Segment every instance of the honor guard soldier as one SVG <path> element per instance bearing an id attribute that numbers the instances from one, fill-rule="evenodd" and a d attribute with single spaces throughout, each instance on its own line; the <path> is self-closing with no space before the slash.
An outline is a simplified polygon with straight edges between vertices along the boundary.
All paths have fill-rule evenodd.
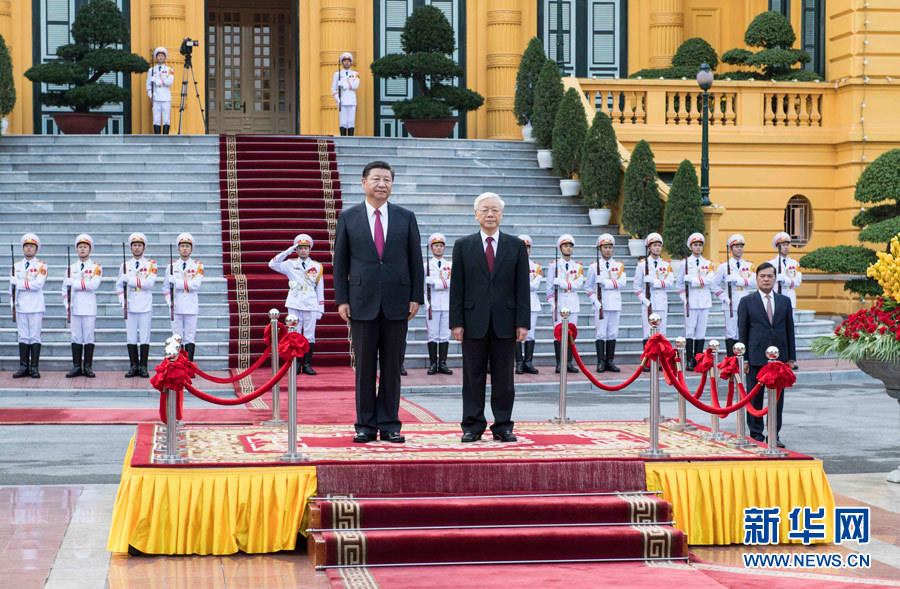
<path id="1" fill-rule="evenodd" d="M 156 62 L 149 71 L 146 86 L 146 90 L 152 102 L 152 110 L 154 134 L 169 134 L 171 107 L 171 87 L 174 83 L 174 69 L 165 64 L 167 57 L 167 49 L 163 47 L 157 47 L 154 54 Z"/>
<path id="2" fill-rule="evenodd" d="M 584 283 L 584 274 L 582 264 L 573 260 L 572 256 L 574 249 L 574 238 L 568 234 L 562 234 L 557 241 L 557 246 L 560 257 L 550 263 L 546 285 L 546 297 L 553 311 L 554 329 L 561 321 L 560 310 L 565 307 L 569 309 L 569 324 L 577 325 L 579 310 L 579 300 L 578 291 Z M 560 373 L 560 356 L 561 346 L 559 341 L 554 340 L 556 359 L 556 372 Z M 569 355 L 566 369 L 571 373 L 579 372 L 571 355 Z"/>
<path id="3" fill-rule="evenodd" d="M 163 285 L 164 298 L 168 307 L 172 309 L 172 296 L 174 292 L 174 318 L 171 323 L 172 332 L 182 337 L 183 348 L 192 362 L 194 358 L 196 346 L 195 342 L 199 310 L 198 295 L 204 275 L 204 270 L 202 262 L 196 261 L 191 258 L 194 245 L 194 237 L 189 233 L 185 232 L 178 235 L 176 242 L 180 259 L 173 262 L 167 270 Z"/>
<path id="4" fill-rule="evenodd" d="M 680 298 L 684 307 L 685 315 L 686 359 L 686 371 L 693 370 L 696 364 L 695 354 L 704 352 L 708 317 L 712 302 L 711 288 L 718 290 L 715 280 L 716 272 L 711 262 L 702 256 L 705 239 L 701 233 L 693 233 L 688 238 L 687 245 L 691 253 L 678 268 L 676 278 Z"/>
<path id="5" fill-rule="evenodd" d="M 614 238 L 611 234 L 605 233 L 598 237 L 596 244 L 598 251 L 597 260 L 590 264 L 585 283 L 585 289 L 594 309 L 595 343 L 597 358 L 597 373 L 608 371 L 621 372 L 614 364 L 615 349 L 622 305 L 621 292 L 627 284 L 627 275 L 625 271 L 624 263 L 612 259 L 614 248 Z"/>
<path id="6" fill-rule="evenodd" d="M 776 268 L 776 291 L 788 297 L 791 302 L 795 326 L 796 324 L 796 312 L 797 306 L 795 289 L 802 284 L 802 273 L 799 268 L 799 262 L 789 257 L 791 238 L 787 232 L 778 232 L 773 239 L 773 246 L 778 254 L 768 262 Z M 796 362 L 791 367 L 797 369 Z"/>
<path id="7" fill-rule="evenodd" d="M 65 308 L 70 311 L 71 320 L 70 325 L 73 369 L 65 375 L 68 379 L 82 375 L 93 379 L 92 363 L 95 344 L 95 328 L 97 312 L 96 292 L 102 280 L 102 266 L 90 259 L 94 243 L 92 237 L 87 234 L 81 234 L 76 237 L 76 248 L 79 260 L 70 265 L 63 282 L 62 295 Z"/>
<path id="8" fill-rule="evenodd" d="M 638 261 L 633 282 L 633 289 L 642 305 L 641 315 L 643 342 L 644 348 L 650 336 L 649 314 L 654 313 L 660 316 L 659 333 L 665 336 L 667 323 L 668 290 L 674 286 L 674 276 L 670 263 L 660 256 L 663 244 L 663 237 L 657 233 L 651 233 L 644 239 L 650 255 Z M 649 372 L 649 366 L 644 366 L 644 372 Z"/>
<path id="9" fill-rule="evenodd" d="M 128 239 L 133 258 L 125 261 L 120 269 L 116 283 L 116 289 L 119 301 L 127 313 L 126 321 L 127 344 L 130 366 L 124 377 L 130 378 L 137 376 L 149 379 L 149 373 L 147 368 L 152 317 L 153 287 L 157 278 L 158 271 L 156 262 L 144 256 L 147 240 L 143 233 L 135 232 L 130 235 Z"/>
<path id="10" fill-rule="evenodd" d="M 533 364 L 533 358 L 535 342 L 535 328 L 541 308 L 541 298 L 539 294 L 540 285 L 543 279 L 542 268 L 540 264 L 530 258 L 532 242 L 530 235 L 523 234 L 518 236 L 526 245 L 526 250 L 529 256 L 529 270 L 531 313 L 529 330 L 525 342 L 516 344 L 516 374 L 528 373 L 536 375 L 539 371 Z"/>
<path id="11" fill-rule="evenodd" d="M 443 255 L 445 250 L 445 236 L 440 233 L 433 233 L 429 238 L 429 244 L 433 257 L 424 262 L 425 268 L 425 313 L 427 332 L 427 342 L 429 357 L 429 366 L 427 374 L 432 375 L 437 373 L 449 375 L 453 373 L 446 364 L 450 337 L 449 320 L 449 292 L 451 277 L 451 261 L 444 259 Z"/>
<path id="12" fill-rule="evenodd" d="M 16 315 L 20 362 L 20 369 L 13 374 L 13 378 L 22 378 L 26 376 L 33 378 L 40 378 L 39 367 L 42 322 L 45 306 L 43 290 L 48 274 L 48 265 L 35 257 L 42 243 L 36 234 L 28 233 L 21 238 L 24 259 L 14 263 L 13 275 L 10 280 L 10 301 Z"/>
<path id="13" fill-rule="evenodd" d="M 334 72 L 331 89 L 332 94 L 338 106 L 340 132 L 340 136 L 354 136 L 357 101 L 356 91 L 359 87 L 360 81 L 359 73 L 351 68 L 353 57 L 351 53 L 346 52 L 341 55 L 341 66 L 338 71 Z"/>
<path id="14" fill-rule="evenodd" d="M 727 260 L 719 265 L 715 279 L 718 289 L 716 296 L 722 301 L 726 331 L 726 350 L 727 356 L 733 356 L 733 347 L 738 337 L 738 306 L 742 298 L 755 291 L 757 284 L 754 264 L 742 258 L 746 239 L 740 234 L 734 234 L 726 241 L 729 253 Z"/>
<path id="15" fill-rule="evenodd" d="M 296 315 L 299 321 L 298 325 L 309 343 L 309 349 L 297 369 L 298 373 L 317 375 L 311 364 L 315 343 L 315 331 L 317 321 L 322 318 L 324 311 L 324 285 L 322 265 L 309 257 L 313 244 L 312 238 L 306 234 L 299 234 L 295 238 L 292 246 L 274 257 L 269 263 L 270 268 L 288 277 L 290 289 L 285 303 L 289 313 Z M 294 250 L 298 254 L 296 259 L 286 260 Z"/>

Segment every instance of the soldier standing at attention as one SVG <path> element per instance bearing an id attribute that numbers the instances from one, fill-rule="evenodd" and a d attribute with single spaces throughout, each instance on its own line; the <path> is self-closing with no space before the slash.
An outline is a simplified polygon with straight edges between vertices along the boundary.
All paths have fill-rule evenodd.
<path id="1" fill-rule="evenodd" d="M 777 293 L 787 296 L 791 301 L 793 313 L 794 324 L 796 327 L 796 317 L 797 301 L 795 289 L 802 285 L 802 273 L 799 268 L 799 262 L 789 257 L 791 238 L 787 232 L 778 232 L 773 239 L 773 246 L 778 254 L 768 262 L 776 268 L 776 284 L 775 289 Z M 795 362 L 791 369 L 798 369 Z"/>
<path id="2" fill-rule="evenodd" d="M 675 281 L 670 262 L 661 257 L 663 242 L 662 236 L 657 233 L 651 233 L 646 237 L 645 242 L 649 252 L 648 256 L 638 262 L 633 282 L 633 289 L 638 299 L 642 304 L 641 316 L 644 348 L 650 336 L 649 314 L 654 313 L 660 316 L 659 333 L 665 336 L 667 323 L 668 289 L 674 286 Z M 649 365 L 645 365 L 644 372 L 650 372 Z"/>
<path id="3" fill-rule="evenodd" d="M 715 281 L 718 286 L 717 296 L 722 302 L 726 331 L 726 356 L 733 356 L 733 347 L 738 337 L 738 307 L 741 299 L 755 290 L 757 286 L 755 269 L 752 263 L 743 259 L 745 240 L 741 234 L 734 234 L 726 241 L 729 252 L 728 259 L 719 265 L 715 277 Z"/>
<path id="4" fill-rule="evenodd" d="M 187 232 L 179 234 L 176 241 L 180 259 L 173 262 L 167 270 L 163 285 L 163 294 L 168 307 L 172 309 L 173 302 L 170 297 L 174 291 L 174 318 L 171 324 L 172 332 L 181 336 L 184 349 L 188 355 L 189 359 L 193 361 L 195 353 L 195 342 L 199 310 L 198 295 L 204 275 L 204 270 L 202 262 L 196 261 L 191 258 L 195 239 Z"/>
<path id="5" fill-rule="evenodd" d="M 171 109 L 171 87 L 174 83 L 174 69 L 165 64 L 167 57 L 167 48 L 158 46 L 154 54 L 156 62 L 149 71 L 146 86 L 146 90 L 152 102 L 152 110 L 154 134 L 169 134 Z"/>
<path id="6" fill-rule="evenodd" d="M 295 238 L 292 246 L 274 257 L 269 263 L 270 268 L 288 277 L 290 289 L 285 303 L 289 313 L 296 315 L 299 321 L 298 325 L 309 343 L 309 350 L 297 368 L 297 372 L 312 375 L 317 375 L 311 364 L 315 343 L 316 322 L 324 315 L 324 285 L 322 265 L 309 257 L 313 244 L 312 238 L 306 234 L 299 234 Z M 296 259 L 286 260 L 294 250 L 298 254 Z"/>
<path id="7" fill-rule="evenodd" d="M 63 281 L 62 294 L 65 309 L 71 309 L 71 322 L 70 327 L 73 364 L 73 369 L 65 375 L 68 379 L 82 375 L 93 379 L 92 363 L 95 344 L 95 328 L 97 312 L 96 291 L 99 287 L 102 279 L 102 266 L 90 259 L 94 243 L 90 234 L 81 234 L 76 237 L 76 248 L 79 259 L 71 265 Z M 68 298 L 71 289 L 71 299 Z"/>
<path id="8" fill-rule="evenodd" d="M 585 288 L 594 310 L 595 336 L 595 344 L 597 356 L 596 372 L 601 373 L 606 371 L 621 372 L 614 363 L 614 359 L 621 311 L 621 291 L 627 284 L 627 275 L 625 271 L 624 263 L 612 259 L 614 248 L 614 238 L 611 234 L 605 233 L 598 237 L 596 245 L 601 254 L 589 267 L 585 284 Z"/>
<path id="9" fill-rule="evenodd" d="M 695 354 L 704 352 L 705 347 L 705 339 L 709 312 L 712 305 L 712 298 L 709 288 L 715 286 L 716 273 L 711 262 L 702 256 L 705 239 L 701 233 L 693 233 L 688 238 L 687 245 L 691 253 L 678 268 L 676 279 L 680 298 L 685 309 L 686 365 L 685 370 L 690 372 L 696 366 Z"/>
<path id="10" fill-rule="evenodd" d="M 541 299 L 539 295 L 540 285 L 543 279 L 541 264 L 530 258 L 532 242 L 530 235 L 524 234 L 517 237 L 525 243 L 529 259 L 530 304 L 531 308 L 530 326 L 525 341 L 516 345 L 516 374 L 528 373 L 536 375 L 539 371 L 533 364 L 533 358 L 535 343 L 535 328 L 541 308 Z"/>
<path id="11" fill-rule="evenodd" d="M 127 344 L 130 366 L 125 378 L 138 376 L 149 378 L 147 367 L 152 317 L 153 287 L 157 278 L 157 265 L 155 261 L 144 257 L 147 239 L 143 233 L 135 232 L 130 235 L 128 240 L 133 258 L 126 261 L 120 269 L 116 284 L 116 289 L 120 304 L 125 308 L 127 295 L 127 315 L 126 322 Z"/>
<path id="12" fill-rule="evenodd" d="M 42 243 L 35 233 L 26 233 L 21 239 L 24 258 L 14 264 L 13 275 L 10 280 L 10 301 L 16 313 L 16 319 L 19 345 L 20 369 L 13 374 L 13 378 L 22 378 L 26 376 L 33 378 L 40 378 L 39 367 L 42 322 L 45 306 L 43 288 L 48 276 L 48 265 L 35 257 Z"/>
<path id="13" fill-rule="evenodd" d="M 557 241 L 557 246 L 561 257 L 551 262 L 548 271 L 546 297 L 553 311 L 554 327 L 561 323 L 562 318 L 559 311 L 565 307 L 569 309 L 569 324 L 577 325 L 579 310 L 579 301 L 578 290 L 583 284 L 585 279 L 582 264 L 572 259 L 574 248 L 574 238 L 568 234 L 562 234 Z M 560 373 L 560 360 L 561 346 L 559 341 L 554 340 L 556 359 L 556 372 Z M 574 359 L 570 353 L 567 362 L 567 371 L 575 374 L 579 370 L 574 364 Z M 558 291 L 558 299 L 555 297 Z M 566 333 L 561 337 L 567 337 Z"/>
<path id="14" fill-rule="evenodd" d="M 428 238 L 433 257 L 425 261 L 425 315 L 427 331 L 427 342 L 429 357 L 428 375 L 453 373 L 446 364 L 450 337 L 449 318 L 449 292 L 451 277 L 451 262 L 443 258 L 445 247 L 445 236 L 440 233 L 434 233 Z"/>
<path id="15" fill-rule="evenodd" d="M 353 58 L 352 53 L 346 52 L 341 55 L 341 67 L 333 75 L 331 90 L 333 96 L 338 105 L 340 133 L 341 136 L 354 136 L 355 130 L 355 119 L 357 103 L 356 91 L 359 87 L 360 81 L 359 73 L 351 69 Z"/>

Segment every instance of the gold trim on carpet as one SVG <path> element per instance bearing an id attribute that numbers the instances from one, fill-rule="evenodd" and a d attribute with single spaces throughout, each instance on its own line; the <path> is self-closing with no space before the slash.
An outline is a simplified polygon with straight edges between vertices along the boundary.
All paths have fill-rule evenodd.
<path id="1" fill-rule="evenodd" d="M 374 578 L 368 568 L 363 567 L 339 569 L 341 580 L 344 585 L 345 589 L 379 589 L 379 585 Z"/>
<path id="2" fill-rule="evenodd" d="M 672 554 L 672 538 L 671 529 L 655 525 L 644 525 L 640 526 L 632 526 L 632 528 L 641 532 L 643 541 L 642 556 L 645 558 L 670 558 Z"/>
<path id="3" fill-rule="evenodd" d="M 335 501 L 330 502 L 332 515 L 332 529 L 352 529 L 361 528 L 361 504 L 355 500 L 347 499 L 349 500 Z"/>
<path id="4" fill-rule="evenodd" d="M 629 494 L 624 494 L 619 497 L 629 503 L 629 522 L 635 523 L 644 522 L 652 522 L 657 521 L 658 513 L 658 502 L 645 495 Z"/>
<path id="5" fill-rule="evenodd" d="M 404 409 L 416 417 L 421 423 L 439 423 L 439 420 L 435 418 L 435 417 L 418 405 L 414 404 L 403 398 L 400 399 L 400 408 Z"/>
<path id="6" fill-rule="evenodd" d="M 333 533 L 335 537 L 336 561 L 335 565 L 363 565 L 367 564 L 367 541 L 365 533 L 360 531 L 337 531 Z"/>

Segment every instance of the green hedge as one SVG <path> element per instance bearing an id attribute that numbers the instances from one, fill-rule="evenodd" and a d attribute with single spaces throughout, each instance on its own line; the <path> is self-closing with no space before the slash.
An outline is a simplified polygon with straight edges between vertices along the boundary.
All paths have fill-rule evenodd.
<path id="1" fill-rule="evenodd" d="M 708 64 L 711 70 L 715 70 L 719 63 L 719 58 L 713 47 L 706 41 L 699 37 L 694 37 L 686 40 L 680 45 L 672 59 L 672 63 L 673 67 L 685 66 L 699 68 L 704 63 Z"/>
<path id="2" fill-rule="evenodd" d="M 0 116 L 5 116 L 11 113 L 15 105 L 16 99 L 16 92 L 13 75 L 13 68 L 9 51 L 4 39 L 0 35 Z"/>
<path id="3" fill-rule="evenodd" d="M 583 201 L 586 206 L 593 209 L 612 206 L 618 202 L 620 191 L 621 159 L 619 154 L 617 138 L 610 117 L 601 111 L 597 111 L 586 137 L 582 149 L 579 173 Z"/>
<path id="4" fill-rule="evenodd" d="M 623 185 L 624 191 L 624 200 L 621 221 L 626 232 L 636 238 L 643 239 L 650 233 L 657 231 L 662 223 L 663 213 L 663 203 L 659 195 L 657 182 L 658 178 L 653 155 L 649 143 L 645 140 L 640 140 L 635 146 L 625 173 Z"/>
<path id="5" fill-rule="evenodd" d="M 698 179 L 695 168 L 689 160 L 685 159 L 681 162 L 673 180 L 665 206 L 665 218 L 662 232 L 665 250 L 674 257 L 684 258 L 692 254 L 686 244 L 687 238 L 695 232 L 704 233 L 705 225 L 701 202 L 701 194 Z"/>
<path id="6" fill-rule="evenodd" d="M 579 91 L 574 88 L 569 88 L 565 93 L 558 109 L 552 136 L 552 156 L 554 173 L 566 179 L 572 179 L 579 169 L 581 161 L 581 151 L 588 129 L 585 111 Z"/>
<path id="7" fill-rule="evenodd" d="M 541 41 L 538 37 L 533 37 L 530 41 L 521 58 L 516 79 L 515 98 L 513 112 L 517 119 L 517 123 L 521 126 L 528 124 L 532 119 L 534 110 L 535 90 L 542 66 L 547 59 Z"/>
<path id="8" fill-rule="evenodd" d="M 741 70 L 725 74 L 719 77 L 729 77 L 733 80 L 747 79 L 751 77 L 762 80 L 796 81 L 812 81 L 821 79 L 817 73 L 791 67 L 797 64 L 808 63 L 812 58 L 804 51 L 792 48 L 796 35 L 790 22 L 784 15 L 776 11 L 767 11 L 756 16 L 746 30 L 744 40 L 746 45 L 759 49 L 756 53 L 743 48 L 735 48 L 725 52 L 722 56 L 722 61 L 727 64 L 747 66 L 758 70 Z"/>
<path id="9" fill-rule="evenodd" d="M 553 129 L 555 124 L 557 111 L 564 94 L 564 87 L 560 76 L 558 64 L 554 60 L 547 59 L 541 69 L 535 91 L 534 111 L 532 121 L 532 132 L 538 149 L 551 149 L 553 140 Z"/>

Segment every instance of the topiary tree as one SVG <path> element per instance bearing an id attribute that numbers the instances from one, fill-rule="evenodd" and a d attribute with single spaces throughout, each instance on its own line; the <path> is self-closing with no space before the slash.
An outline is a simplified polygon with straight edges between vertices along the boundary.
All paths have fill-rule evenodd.
<path id="1" fill-rule="evenodd" d="M 895 149 L 884 153 L 873 161 L 862 173 L 857 181 L 854 199 L 865 204 L 883 203 L 861 211 L 851 221 L 853 225 L 861 229 L 857 239 L 862 242 L 885 244 L 885 251 L 889 251 L 890 240 L 900 231 L 900 149 Z M 878 259 L 876 252 L 868 247 L 843 245 L 819 248 L 802 257 L 799 262 L 801 267 L 819 270 L 830 273 L 866 275 L 867 267 Z M 880 296 L 883 290 L 871 277 L 846 281 L 843 289 L 864 296 Z"/>
<path id="2" fill-rule="evenodd" d="M 688 237 L 695 232 L 704 233 L 705 225 L 701 202 L 701 194 L 695 168 L 689 160 L 685 159 L 681 163 L 674 177 L 665 206 L 665 218 L 662 232 L 665 250 L 674 257 L 684 258 L 692 254 L 686 244 Z"/>
<path id="3" fill-rule="evenodd" d="M 554 60 L 547 59 L 542 66 L 535 89 L 534 108 L 532 122 L 532 132 L 538 149 L 551 149 L 553 140 L 553 130 L 559 105 L 562 100 L 564 92 L 564 87 L 560 76 L 558 64 Z"/>
<path id="4" fill-rule="evenodd" d="M 533 115 L 534 107 L 535 88 L 542 68 L 547 59 L 540 39 L 534 36 L 530 41 L 521 58 L 517 74 L 514 106 L 513 113 L 516 117 L 518 125 L 523 126 L 530 123 Z"/>
<path id="5" fill-rule="evenodd" d="M 622 224 L 626 232 L 636 238 L 643 239 L 650 233 L 658 230 L 663 220 L 663 203 L 659 195 L 657 183 L 658 177 L 654 160 L 654 156 L 647 141 L 642 139 L 636 145 L 631 155 L 624 177 L 624 200 L 621 218 Z"/>
<path id="6" fill-rule="evenodd" d="M 393 103 L 394 114 L 401 119 L 450 119 L 454 109 L 463 112 L 477 109 L 485 102 L 481 95 L 471 90 L 451 85 L 454 77 L 462 77 L 465 71 L 451 57 L 456 48 L 454 32 L 452 26 L 439 8 L 429 5 L 416 8 L 406 21 L 401 36 L 402 53 L 389 54 L 372 62 L 370 69 L 374 75 L 382 78 L 413 79 L 421 95 Z"/>
<path id="7" fill-rule="evenodd" d="M 15 105 L 16 99 L 16 93 L 13 76 L 13 69 L 9 51 L 4 39 L 0 35 L 0 116 L 6 116 L 11 113 Z"/>
<path id="8" fill-rule="evenodd" d="M 582 147 L 588 130 L 588 126 L 585 112 L 579 91 L 574 88 L 569 88 L 566 92 L 558 109 L 552 136 L 552 156 L 554 173 L 566 179 L 572 179 L 580 168 Z"/>
<path id="9" fill-rule="evenodd" d="M 116 84 L 100 81 L 103 76 L 112 73 L 143 73 L 151 67 L 143 57 L 123 49 L 116 49 L 117 44 L 127 48 L 130 42 L 129 24 L 112 0 L 91 0 L 78 10 L 71 32 L 74 43 L 58 47 L 56 53 L 58 59 L 31 67 L 24 74 L 32 82 L 68 87 L 66 89 L 42 91 L 40 95 L 40 102 L 47 106 L 72 108 L 75 112 L 86 113 L 105 104 L 126 101 L 130 96 L 130 92 Z"/>
<path id="10" fill-rule="evenodd" d="M 722 61 L 732 65 L 743 65 L 757 68 L 758 72 L 751 70 L 740 70 L 722 75 L 736 79 L 745 79 L 750 76 L 758 79 L 786 81 L 811 81 L 821 79 L 815 72 L 792 67 L 796 64 L 808 63 L 811 59 L 809 54 L 802 50 L 792 48 L 796 38 L 792 25 L 785 15 L 776 11 L 767 11 L 756 16 L 746 30 L 744 40 L 748 46 L 761 49 L 755 53 L 743 48 L 732 49 L 723 54 Z"/>
<path id="11" fill-rule="evenodd" d="M 694 37 L 686 40 L 680 45 L 672 59 L 672 63 L 673 67 L 694 67 L 699 69 L 703 63 L 707 63 L 711 70 L 715 70 L 719 63 L 719 58 L 713 47 L 706 41 L 699 37 Z"/>
<path id="12" fill-rule="evenodd" d="M 618 141 L 610 118 L 603 111 L 598 111 L 585 138 L 581 153 L 581 162 L 579 170 L 580 186 L 584 204 L 593 209 L 613 206 L 618 200 L 620 192 L 620 176 L 621 160 L 618 149 Z"/>

